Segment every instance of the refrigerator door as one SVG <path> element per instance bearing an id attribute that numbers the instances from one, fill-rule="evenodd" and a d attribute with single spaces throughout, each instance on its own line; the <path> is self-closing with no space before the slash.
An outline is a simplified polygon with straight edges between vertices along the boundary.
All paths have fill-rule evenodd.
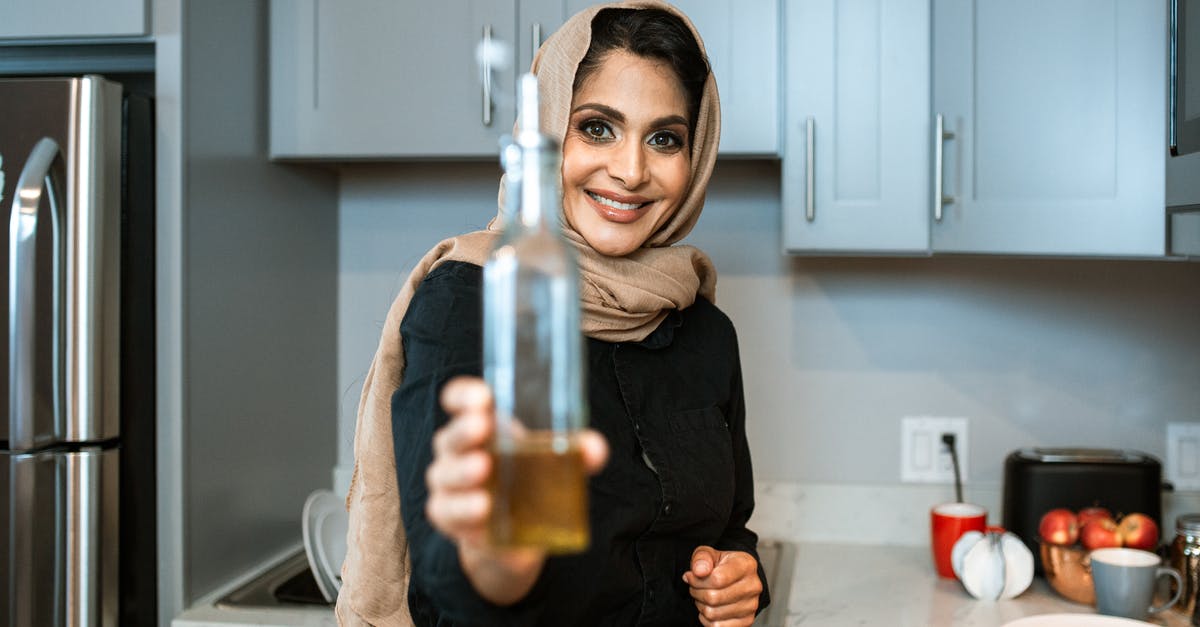
<path id="1" fill-rule="evenodd" d="M 14 627 L 116 627 L 118 608 L 117 543 L 118 515 L 117 504 L 119 449 L 85 448 L 76 452 L 46 451 L 29 454 L 0 453 L 0 504 L 5 515 L 1 526 L 8 526 L 0 545 L 0 620 Z"/>
<path id="2" fill-rule="evenodd" d="M 0 157 L 6 170 L 2 206 L 11 206 L 7 246 L 4 296 L 8 315 L 5 368 L 0 401 L 0 440 L 7 440 L 10 451 L 29 451 L 63 442 L 99 442 L 119 436 L 118 386 L 121 124 L 121 85 L 96 77 L 66 79 L 0 80 Z"/>

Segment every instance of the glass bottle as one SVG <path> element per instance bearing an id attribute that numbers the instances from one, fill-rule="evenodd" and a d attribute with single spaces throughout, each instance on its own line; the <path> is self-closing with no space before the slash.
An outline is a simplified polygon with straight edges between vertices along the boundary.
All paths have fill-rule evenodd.
<path id="1" fill-rule="evenodd" d="M 1179 601 L 1178 609 L 1186 616 L 1193 618 L 1193 624 L 1200 622 L 1200 513 L 1180 515 L 1176 520 L 1176 534 L 1171 546 L 1171 566 L 1181 574 L 1183 588 Z"/>
<path id="2" fill-rule="evenodd" d="M 516 215 L 506 215 L 503 231 L 484 268 L 483 309 L 484 375 L 494 394 L 496 422 L 492 445 L 493 468 L 489 488 L 493 503 L 489 531 L 492 545 L 504 547 L 538 547 L 553 555 L 583 551 L 589 542 L 586 474 L 578 444 L 578 434 L 587 424 L 587 410 L 582 391 L 583 369 L 577 263 L 573 251 L 562 235 L 558 223 L 561 212 L 561 151 L 556 141 L 539 132 L 537 79 L 529 73 L 520 79 L 518 129 L 512 145 L 504 148 L 506 208 L 516 208 Z"/>

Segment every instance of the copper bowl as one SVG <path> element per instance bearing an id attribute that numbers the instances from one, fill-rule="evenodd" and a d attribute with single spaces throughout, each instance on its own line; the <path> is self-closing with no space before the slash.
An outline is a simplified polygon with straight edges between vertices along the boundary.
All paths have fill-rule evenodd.
<path id="1" fill-rule="evenodd" d="M 1070 601 L 1087 605 L 1095 605 L 1095 592 L 1090 567 L 1089 552 L 1079 547 L 1073 546 L 1049 544 L 1043 541 L 1040 544 L 1040 555 L 1046 580 L 1055 591 Z"/>

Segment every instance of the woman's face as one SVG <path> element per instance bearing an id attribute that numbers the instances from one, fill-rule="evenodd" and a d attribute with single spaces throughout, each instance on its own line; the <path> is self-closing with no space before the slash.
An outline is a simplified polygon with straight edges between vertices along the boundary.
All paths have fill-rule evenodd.
<path id="1" fill-rule="evenodd" d="M 567 221 L 596 251 L 609 256 L 623 256 L 637 249 L 675 213 L 682 201 L 691 177 L 686 94 L 679 80 L 667 64 L 637 56 L 625 51 L 610 52 L 597 69 L 573 94 L 570 118 L 563 146 L 563 205 Z"/>

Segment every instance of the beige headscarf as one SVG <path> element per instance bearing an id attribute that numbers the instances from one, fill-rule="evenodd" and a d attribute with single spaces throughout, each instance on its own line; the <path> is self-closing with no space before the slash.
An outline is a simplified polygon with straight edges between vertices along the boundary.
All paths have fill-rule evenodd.
<path id="1" fill-rule="evenodd" d="M 455 260 L 483 265 L 499 232 L 489 229 L 441 241 L 419 261 L 390 308 L 375 357 L 365 379 L 358 412 L 355 441 L 355 466 L 347 500 L 349 516 L 348 553 L 342 568 L 342 584 L 336 610 L 340 625 L 411 626 L 406 596 L 410 567 L 407 542 L 401 520 L 391 425 L 391 397 L 400 384 L 405 364 L 399 327 L 417 286 L 430 271 L 445 261 Z M 719 103 L 715 81 L 711 74 L 706 82 L 691 145 L 691 182 L 681 207 L 640 249 L 624 257 L 606 257 L 591 249 L 580 235 L 564 223 L 564 233 L 577 249 L 581 277 L 582 329 L 587 336 L 610 342 L 639 341 L 652 332 L 671 310 L 689 307 L 698 294 L 712 301 L 717 274 L 706 254 L 691 246 L 672 246 L 692 229 L 702 209 L 706 188 L 716 159 L 720 127 Z M 661 8 L 679 16 L 691 29 L 703 52 L 703 43 L 690 20 L 677 9 L 657 0 L 637 0 L 591 7 L 573 16 L 542 45 L 531 66 L 539 78 L 540 114 L 544 131 L 562 142 L 567 131 L 575 70 L 589 48 L 592 18 L 603 8 Z"/>

